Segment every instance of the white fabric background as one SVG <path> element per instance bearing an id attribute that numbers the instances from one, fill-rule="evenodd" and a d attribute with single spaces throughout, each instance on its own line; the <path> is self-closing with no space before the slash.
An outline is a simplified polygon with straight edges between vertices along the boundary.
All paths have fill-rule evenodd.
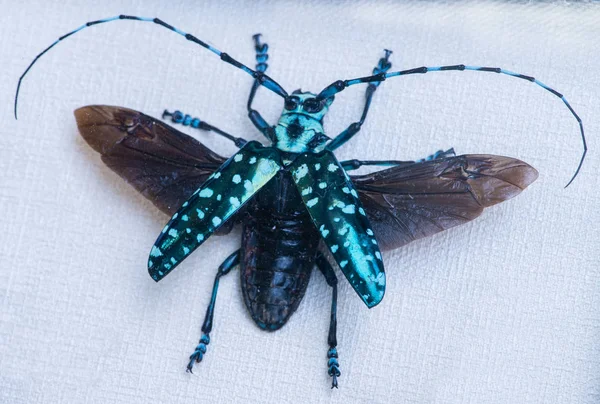
<path id="1" fill-rule="evenodd" d="M 512 403 L 594 403 L 600 401 L 600 240 L 598 132 L 600 10 L 595 4 L 532 4 L 408 2 L 404 3 L 336 2 L 223 2 L 203 5 L 201 1 L 63 2 L 1 0 L 0 9 L 1 98 L 0 169 L 0 274 L 0 401 L 4 403 L 164 403 L 295 402 Z M 162 283 L 156 285 L 145 272 L 148 250 L 167 218 L 108 169 L 78 135 L 72 113 L 75 108 L 92 103 L 123 105 L 159 117 L 164 107 L 186 111 L 248 138 L 261 139 L 244 114 L 251 78 L 220 62 L 214 55 L 151 23 L 117 22 L 88 29 L 60 44 L 41 60 L 22 84 L 19 122 L 12 119 L 12 99 L 19 75 L 39 51 L 81 23 L 123 13 L 158 17 L 209 42 L 253 67 L 252 33 L 262 32 L 270 46 L 270 74 L 291 91 L 298 87 L 317 91 L 335 79 L 368 75 L 385 47 L 392 49 L 394 69 L 460 63 L 497 66 L 532 75 L 565 94 L 586 125 L 591 153 L 572 187 L 563 189 L 576 167 L 582 149 L 577 124 L 559 99 L 530 83 L 488 73 L 433 73 L 390 80 L 379 88 L 363 132 L 339 151 L 340 158 L 418 158 L 452 145 L 460 153 L 491 153 L 521 158 L 539 169 L 540 179 L 518 198 L 490 209 L 473 222 L 384 255 L 388 277 L 386 299 L 369 311 L 341 277 L 338 338 L 342 374 L 339 391 L 330 391 L 326 368 L 326 339 L 331 292 L 316 272 L 303 303 L 286 327 L 272 335 L 256 328 L 242 303 L 237 273 L 222 280 L 216 311 L 216 323 L 206 359 L 192 376 L 184 372 L 187 358 L 197 341 L 217 265 L 239 245 L 239 233 L 210 240 Z M 358 86 L 339 95 L 326 122 L 330 134 L 335 134 L 360 115 L 364 89 Z M 281 108 L 281 99 L 262 89 L 256 106 L 274 123 Z M 193 133 L 219 152 L 230 155 L 234 148 L 216 135 Z"/>

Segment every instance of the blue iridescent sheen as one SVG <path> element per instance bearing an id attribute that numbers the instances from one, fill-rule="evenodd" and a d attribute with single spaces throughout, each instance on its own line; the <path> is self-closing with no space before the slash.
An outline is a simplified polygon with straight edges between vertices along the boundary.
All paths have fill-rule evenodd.
<path id="1" fill-rule="evenodd" d="M 162 231 L 151 250 L 148 262 L 148 270 L 152 278 L 157 282 L 169 273 L 208 238 L 234 214 L 282 168 L 281 159 L 277 149 L 266 147 L 254 141 L 248 143 L 222 165 L 182 206 L 172 217 Z"/>

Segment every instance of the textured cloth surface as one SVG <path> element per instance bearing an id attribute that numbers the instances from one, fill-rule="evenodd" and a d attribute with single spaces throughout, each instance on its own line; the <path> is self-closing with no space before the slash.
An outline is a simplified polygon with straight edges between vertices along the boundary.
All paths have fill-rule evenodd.
<path id="1" fill-rule="evenodd" d="M 600 311 L 599 108 L 600 9 L 595 4 L 503 4 L 495 2 L 441 3 L 293 2 L 109 1 L 96 3 L 68 1 L 0 1 L 1 106 L 0 161 L 0 274 L 0 403 L 331 403 L 595 403 L 600 401 Z M 564 94 L 585 122 L 591 154 L 572 186 L 562 189 L 576 168 L 582 148 L 576 121 L 558 98 L 529 82 L 495 74 L 474 72 L 441 72 L 391 79 L 378 88 L 363 132 L 338 151 L 339 158 L 414 159 L 451 146 L 461 153 L 487 153 L 512 156 L 530 163 L 540 171 L 540 179 L 517 198 L 488 210 L 476 221 L 384 254 L 388 281 L 386 297 L 378 307 L 368 311 L 340 273 L 338 338 L 341 369 L 340 390 L 331 391 L 326 373 L 326 341 L 331 293 L 319 272 L 313 274 L 305 300 L 286 327 L 275 333 L 265 333 L 254 325 L 243 305 L 237 271 L 221 280 L 211 345 L 194 375 L 185 373 L 186 359 L 196 345 L 217 265 L 239 245 L 239 230 L 226 237 L 213 237 L 159 285 L 150 279 L 145 266 L 149 249 L 168 218 L 108 169 L 78 135 L 72 111 L 86 104 L 121 105 L 159 117 L 164 108 L 180 109 L 248 139 L 262 139 L 246 117 L 245 106 L 251 79 L 205 50 L 154 24 L 120 21 L 87 29 L 66 40 L 43 57 L 23 82 L 18 122 L 12 118 L 12 101 L 18 77 L 38 52 L 81 23 L 120 14 L 156 16 L 211 43 L 252 67 L 255 63 L 251 35 L 260 31 L 270 46 L 269 73 L 289 91 L 299 88 L 317 91 L 336 79 L 368 76 L 385 48 L 392 49 L 393 70 L 458 63 L 500 67 L 532 75 Z M 365 88 L 358 85 L 338 96 L 325 123 L 331 137 L 360 116 Z M 272 123 L 281 111 L 281 99 L 262 88 L 255 104 Z M 227 141 L 209 133 L 192 133 L 216 151 L 229 156 L 235 150 Z"/>

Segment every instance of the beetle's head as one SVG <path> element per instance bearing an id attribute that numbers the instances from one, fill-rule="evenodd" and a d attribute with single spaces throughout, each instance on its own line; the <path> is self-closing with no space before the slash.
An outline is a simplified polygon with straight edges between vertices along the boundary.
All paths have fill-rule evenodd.
<path id="1" fill-rule="evenodd" d="M 330 139 L 324 132 L 323 125 L 323 118 L 328 111 L 329 107 L 333 101 L 333 97 L 327 99 L 319 100 L 315 94 L 297 90 L 285 98 L 284 109 L 275 130 L 276 138 L 276 146 L 281 150 L 296 153 L 300 153 L 309 151 L 318 152 L 324 149 L 325 145 Z"/>
<path id="2" fill-rule="evenodd" d="M 294 91 L 292 94 L 285 98 L 284 109 L 282 116 L 294 114 L 302 115 L 322 123 L 323 118 L 328 111 L 329 107 L 333 101 L 333 97 L 321 100 L 317 99 L 317 95 L 310 92 L 304 92 L 300 89 Z"/>

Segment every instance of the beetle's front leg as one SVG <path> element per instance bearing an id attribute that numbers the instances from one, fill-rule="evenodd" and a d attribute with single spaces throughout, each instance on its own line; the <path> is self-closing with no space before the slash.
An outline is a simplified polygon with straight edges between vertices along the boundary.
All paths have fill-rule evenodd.
<path id="1" fill-rule="evenodd" d="M 258 80 L 255 80 L 251 88 L 248 99 L 247 104 L 248 117 L 256 128 L 268 139 L 273 142 L 275 139 L 272 127 L 266 121 L 259 112 L 252 108 L 252 104 L 256 93 L 261 84 Z M 256 55 L 256 71 L 263 73 L 267 70 L 268 66 L 267 62 L 269 57 L 268 53 L 269 45 L 260 41 L 261 33 L 253 35 L 253 38 Z"/>
<path id="2" fill-rule="evenodd" d="M 342 132 L 333 139 L 326 147 L 329 150 L 334 150 L 338 148 L 359 132 L 367 116 L 369 110 L 373 95 L 381 82 L 373 82 L 368 85 L 365 95 L 365 103 L 361 117 L 358 121 L 351 124 Z M 380 59 L 377 65 L 373 70 L 373 75 L 378 74 L 385 73 L 390 69 L 392 65 L 389 61 L 389 56 L 391 55 L 392 51 L 385 49 L 385 53 L 384 57 Z"/>

